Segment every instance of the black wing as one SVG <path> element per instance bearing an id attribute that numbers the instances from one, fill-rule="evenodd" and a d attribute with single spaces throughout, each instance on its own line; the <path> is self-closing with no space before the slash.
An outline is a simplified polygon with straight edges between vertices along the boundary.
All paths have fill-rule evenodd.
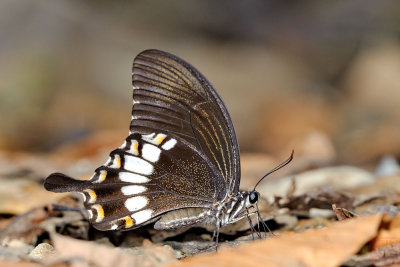
<path id="1" fill-rule="evenodd" d="M 56 192 L 76 191 L 83 194 L 85 199 L 85 208 L 94 227 L 101 230 L 128 230 L 150 222 L 166 212 L 178 209 L 194 207 L 209 209 L 216 201 L 220 201 L 230 193 L 237 194 L 240 177 L 239 149 L 231 120 L 221 99 L 206 79 L 196 70 L 186 62 L 170 54 L 155 50 L 147 50 L 138 55 L 134 61 L 133 68 L 134 104 L 132 114 L 131 133 L 121 147 L 111 152 L 109 160 L 98 169 L 89 181 L 79 181 L 58 173 L 50 175 L 45 182 L 45 189 Z"/>
<path id="2" fill-rule="evenodd" d="M 134 102 L 131 126 L 131 133 L 148 134 L 160 130 L 172 136 L 190 148 L 195 153 L 199 154 L 202 158 L 212 169 L 218 183 L 218 188 L 223 189 L 215 195 L 219 200 L 224 197 L 226 192 L 235 194 L 239 190 L 240 176 L 240 161 L 239 148 L 234 128 L 228 112 L 221 98 L 212 86 L 203 75 L 187 62 L 171 54 L 156 50 L 146 50 L 136 57 L 133 64 L 133 96 Z M 218 180 L 223 179 L 223 183 Z M 225 184 L 230 187 L 225 188 Z"/>
<path id="3" fill-rule="evenodd" d="M 55 192 L 80 192 L 84 198 L 84 205 L 89 218 L 94 227 L 100 230 L 129 230 L 150 222 L 159 216 L 169 211 L 189 207 L 208 208 L 212 206 L 215 188 L 215 184 L 212 179 L 205 180 L 193 179 L 199 175 L 203 177 L 212 177 L 213 173 L 198 155 L 191 153 L 189 149 L 173 138 L 161 133 L 147 135 L 133 134 L 129 136 L 121 147 L 111 152 L 108 161 L 96 170 L 94 175 L 87 181 L 76 180 L 60 173 L 51 174 L 46 180 L 44 185 L 47 190 Z M 181 155 L 177 158 L 172 157 L 170 151 L 178 150 Z"/>

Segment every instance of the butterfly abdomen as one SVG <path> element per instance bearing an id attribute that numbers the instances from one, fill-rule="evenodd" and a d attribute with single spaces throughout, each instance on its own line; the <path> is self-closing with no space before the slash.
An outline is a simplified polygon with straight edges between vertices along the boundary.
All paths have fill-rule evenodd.
<path id="1" fill-rule="evenodd" d="M 196 224 L 202 222 L 207 216 L 206 210 L 203 208 L 188 208 L 184 209 L 180 209 L 171 211 L 163 215 L 160 220 L 155 223 L 154 228 L 158 230 L 167 230 L 176 229 L 184 226 Z"/>
<path id="2" fill-rule="evenodd" d="M 53 173 L 46 178 L 44 185 L 45 189 L 49 191 L 56 192 L 81 192 L 86 188 L 87 188 L 90 183 L 89 181 L 79 180 L 74 179 L 61 173 Z"/>

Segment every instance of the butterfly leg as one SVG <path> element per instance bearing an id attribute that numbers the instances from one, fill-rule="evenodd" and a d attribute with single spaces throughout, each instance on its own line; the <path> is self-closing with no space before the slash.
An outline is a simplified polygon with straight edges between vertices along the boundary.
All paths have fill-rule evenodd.
<path id="1" fill-rule="evenodd" d="M 261 222 L 265 235 L 265 239 L 267 236 L 266 232 L 268 232 L 266 231 L 270 232 L 274 237 L 275 235 L 270 229 L 266 223 L 264 221 L 261 216 L 258 208 L 258 204 L 256 204 L 256 210 L 258 219 L 258 223 Z M 260 227 L 259 230 L 261 231 Z"/>
<path id="2" fill-rule="evenodd" d="M 216 251 L 218 250 L 219 234 L 220 228 L 220 220 L 217 220 L 216 225 L 216 227 L 214 231 L 212 239 L 215 243 Z"/>
<path id="3" fill-rule="evenodd" d="M 248 220 L 251 231 L 252 239 L 255 240 L 254 233 L 256 231 L 250 217 L 251 213 L 250 215 L 248 208 L 246 206 L 246 212 L 247 212 L 246 216 Z"/>

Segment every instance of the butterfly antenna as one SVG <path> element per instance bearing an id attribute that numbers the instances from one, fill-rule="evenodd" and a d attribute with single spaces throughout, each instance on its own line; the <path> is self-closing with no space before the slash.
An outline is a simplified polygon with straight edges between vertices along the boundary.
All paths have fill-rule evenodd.
<path id="1" fill-rule="evenodd" d="M 254 187 L 253 191 L 255 191 L 256 188 L 261 181 L 269 175 L 278 170 L 282 168 L 291 162 L 293 158 L 294 152 L 294 150 L 292 150 L 290 157 L 268 172 L 258 181 Z"/>

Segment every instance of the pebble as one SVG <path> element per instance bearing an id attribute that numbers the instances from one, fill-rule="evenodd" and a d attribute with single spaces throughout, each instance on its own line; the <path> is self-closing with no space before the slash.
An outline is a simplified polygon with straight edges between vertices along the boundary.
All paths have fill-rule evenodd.
<path id="1" fill-rule="evenodd" d="M 29 256 L 34 259 L 43 259 L 49 255 L 53 254 L 56 252 L 54 247 L 51 245 L 47 243 L 40 243 L 30 252 Z"/>

